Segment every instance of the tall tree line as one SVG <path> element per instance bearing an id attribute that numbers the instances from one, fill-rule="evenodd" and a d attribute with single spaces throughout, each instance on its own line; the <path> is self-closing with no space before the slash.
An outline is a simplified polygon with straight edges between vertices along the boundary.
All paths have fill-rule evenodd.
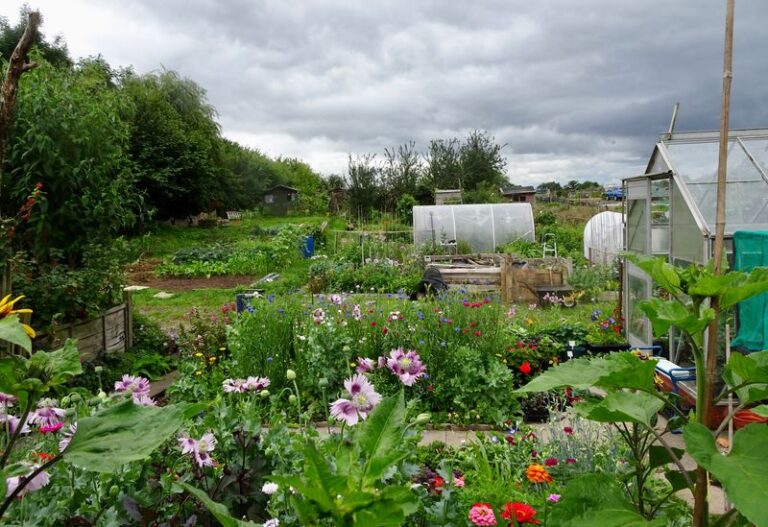
<path id="1" fill-rule="evenodd" d="M 502 154 L 503 145 L 498 144 L 486 131 L 473 131 L 463 139 L 455 138 L 431 140 L 426 151 L 420 152 L 413 141 L 391 148 L 386 148 L 381 159 L 374 154 L 368 154 L 349 157 L 346 180 L 348 204 L 352 217 L 366 219 L 375 210 L 391 212 L 407 211 L 409 203 L 433 203 L 435 189 L 462 189 L 464 202 L 492 202 L 500 200 L 500 189 L 509 184 L 505 174 L 506 159 Z"/>

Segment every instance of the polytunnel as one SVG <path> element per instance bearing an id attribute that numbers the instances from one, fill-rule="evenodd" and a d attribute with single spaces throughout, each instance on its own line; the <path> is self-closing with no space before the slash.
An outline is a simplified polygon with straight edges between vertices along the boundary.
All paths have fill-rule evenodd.
<path id="1" fill-rule="evenodd" d="M 501 204 L 481 204 L 418 206 L 413 208 L 413 229 L 414 243 L 416 247 L 430 246 L 436 248 L 443 246 L 454 246 L 463 242 L 477 252 L 494 252 L 497 247 L 519 240 L 535 241 L 534 224 L 532 206 L 528 203 L 505 203 Z"/>
<path id="2" fill-rule="evenodd" d="M 623 250 L 623 214 L 618 212 L 604 211 L 593 216 L 585 226 L 583 236 L 584 242 L 584 257 L 593 264 L 608 265 L 613 264 L 615 260 Z"/>

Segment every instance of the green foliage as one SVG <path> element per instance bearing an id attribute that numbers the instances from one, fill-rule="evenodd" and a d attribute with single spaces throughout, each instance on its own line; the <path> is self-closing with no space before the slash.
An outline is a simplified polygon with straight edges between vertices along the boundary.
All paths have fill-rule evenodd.
<path id="1" fill-rule="evenodd" d="M 724 369 L 723 376 L 729 387 L 735 391 L 740 403 L 744 405 L 761 401 L 768 399 L 768 351 L 763 351 L 745 356 L 738 353 L 732 354 Z"/>
<path id="2" fill-rule="evenodd" d="M 255 527 L 258 525 L 250 521 L 239 520 L 231 517 L 229 512 L 225 506 L 210 499 L 206 493 L 201 490 L 186 483 L 182 482 L 178 485 L 188 492 L 203 504 L 214 516 L 223 527 Z"/>
<path id="3" fill-rule="evenodd" d="M 632 503 L 627 500 L 623 491 L 617 484 L 616 479 L 604 474 L 589 474 L 573 479 L 564 490 L 557 507 L 553 507 L 549 521 L 554 525 L 565 527 L 589 527 L 598 525 L 609 527 L 662 527 L 668 524 L 663 520 L 648 521 L 635 511 Z"/>
<path id="4" fill-rule="evenodd" d="M 338 527 L 364 526 L 396 527 L 417 510 L 416 498 L 409 490 L 407 485 L 382 481 L 387 472 L 408 455 L 408 446 L 402 441 L 405 430 L 405 410 L 402 390 L 399 395 L 382 401 L 353 435 L 353 441 L 339 444 L 334 455 L 327 459 L 317 449 L 313 442 L 307 442 L 302 450 L 305 462 L 302 476 L 276 476 L 272 478 L 280 484 L 293 487 L 298 493 L 290 499 L 295 511 L 302 524 L 311 525 L 325 518 Z"/>
<path id="5" fill-rule="evenodd" d="M 735 433 L 730 453 L 724 457 L 718 450 L 711 432 L 701 423 L 689 423 L 684 430 L 684 436 L 688 452 L 698 463 L 712 473 L 722 484 L 728 497 L 743 515 L 757 526 L 768 526 L 768 510 L 764 505 L 768 497 L 768 458 L 764 446 L 768 440 L 768 428 L 755 424 L 749 425 Z"/>
<path id="6" fill-rule="evenodd" d="M 14 204 L 23 202 L 36 183 L 42 183 L 43 194 L 29 220 L 16 229 L 14 243 L 18 248 L 27 249 L 39 263 L 64 261 L 70 264 L 81 263 L 87 245 L 109 241 L 117 230 L 130 227 L 138 220 L 141 203 L 140 194 L 133 191 L 131 166 L 125 153 L 129 139 L 129 128 L 125 118 L 131 112 L 131 104 L 115 86 L 115 76 L 104 63 L 96 60 L 83 61 L 72 69 L 57 69 L 38 56 L 34 58 L 41 65 L 22 77 L 3 171 L 4 207 L 5 215 L 12 211 Z"/>
<path id="7" fill-rule="evenodd" d="M 31 340 L 29 336 L 25 331 L 23 326 L 17 315 L 11 315 L 0 319 L 0 340 L 8 342 L 19 346 L 28 352 L 31 352 L 32 346 Z"/>
<path id="8" fill-rule="evenodd" d="M 73 65 L 68 51 L 67 46 L 62 37 L 58 34 L 50 43 L 42 32 L 38 30 L 33 46 L 33 50 L 41 56 L 48 62 L 57 67 L 69 67 Z M 20 39 L 26 27 L 30 8 L 25 4 L 20 10 L 20 16 L 17 24 L 12 25 L 7 17 L 0 16 L 0 56 L 4 62 L 8 60 Z"/>
<path id="9" fill-rule="evenodd" d="M 413 207 L 419 204 L 411 194 L 403 194 L 397 202 L 396 209 L 400 219 L 404 224 L 408 225 L 412 224 L 413 218 Z"/>
<path id="10" fill-rule="evenodd" d="M 171 437 L 181 426 L 183 421 L 201 410 L 200 405 L 182 404 L 163 407 L 147 406 L 139 406 L 129 399 L 92 416 L 78 420 L 77 430 L 65 452 L 67 462 L 84 469 L 100 472 L 116 472 L 123 465 L 132 461 L 145 459 L 157 448 Z"/>

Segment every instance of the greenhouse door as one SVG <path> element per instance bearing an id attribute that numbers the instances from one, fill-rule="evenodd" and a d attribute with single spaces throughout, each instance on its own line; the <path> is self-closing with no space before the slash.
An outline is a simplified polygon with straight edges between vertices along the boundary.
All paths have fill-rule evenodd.
<path id="1" fill-rule="evenodd" d="M 626 261 L 624 288 L 625 292 L 624 301 L 624 314 L 627 338 L 631 346 L 648 346 L 652 344 L 652 329 L 649 321 L 639 306 L 640 301 L 651 298 L 652 290 L 652 280 L 646 273 L 629 261 Z"/>

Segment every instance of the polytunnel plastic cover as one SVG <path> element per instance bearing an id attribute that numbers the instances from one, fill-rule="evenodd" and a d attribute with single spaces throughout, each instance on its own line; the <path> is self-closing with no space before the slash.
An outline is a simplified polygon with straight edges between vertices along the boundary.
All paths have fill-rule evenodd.
<path id="1" fill-rule="evenodd" d="M 503 204 L 485 204 L 418 206 L 413 208 L 413 228 L 414 244 L 418 247 L 434 244 L 438 246 L 462 242 L 468 243 L 474 252 L 492 252 L 498 247 L 518 240 L 535 241 L 532 206 L 528 203 L 505 203 Z"/>

